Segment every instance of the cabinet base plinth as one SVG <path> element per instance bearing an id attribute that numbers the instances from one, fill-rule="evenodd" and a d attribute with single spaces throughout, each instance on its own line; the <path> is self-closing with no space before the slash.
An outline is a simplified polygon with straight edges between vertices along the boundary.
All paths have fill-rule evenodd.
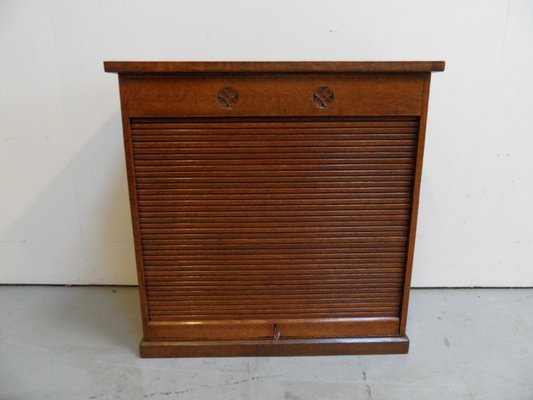
<path id="1" fill-rule="evenodd" d="M 305 356 L 328 355 L 354 355 L 377 354 L 404 354 L 408 352 L 409 346 L 409 340 L 406 336 L 396 337 L 350 338 L 304 339 L 256 340 L 224 341 L 169 341 L 143 340 L 140 345 L 140 355 L 144 358 L 181 357 L 208 357 L 265 356 Z"/>

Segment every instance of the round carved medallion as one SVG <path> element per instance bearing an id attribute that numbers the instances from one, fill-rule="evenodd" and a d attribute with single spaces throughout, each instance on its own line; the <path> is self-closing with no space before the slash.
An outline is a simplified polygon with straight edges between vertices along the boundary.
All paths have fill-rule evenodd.
<path id="1" fill-rule="evenodd" d="M 221 107 L 228 109 L 234 107 L 237 103 L 239 99 L 238 91 L 232 87 L 225 87 L 220 89 L 217 95 L 217 100 Z"/>
<path id="2" fill-rule="evenodd" d="M 318 108 L 324 109 L 330 106 L 334 101 L 334 93 L 332 89 L 328 87 L 319 87 L 314 91 L 313 101 Z"/>

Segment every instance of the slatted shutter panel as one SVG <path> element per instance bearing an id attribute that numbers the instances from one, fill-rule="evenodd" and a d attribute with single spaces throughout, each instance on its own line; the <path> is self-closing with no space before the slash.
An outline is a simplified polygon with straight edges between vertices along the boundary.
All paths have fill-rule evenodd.
<path id="1" fill-rule="evenodd" d="M 283 337 L 332 337 L 330 321 L 337 323 L 333 336 L 398 335 L 410 221 L 419 126 L 419 117 L 374 118 L 340 118 L 328 120 L 290 119 L 212 121 L 208 120 L 137 119 L 131 120 L 131 135 L 147 307 L 149 321 L 172 324 L 177 339 L 202 339 L 207 325 L 210 339 L 260 339 L 274 337 L 274 324 Z M 360 330 L 357 321 L 373 321 Z"/>

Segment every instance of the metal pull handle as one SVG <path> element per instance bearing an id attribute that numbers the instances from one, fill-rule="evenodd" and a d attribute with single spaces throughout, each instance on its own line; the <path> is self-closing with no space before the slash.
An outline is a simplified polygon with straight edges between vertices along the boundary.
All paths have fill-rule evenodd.
<path id="1" fill-rule="evenodd" d="M 278 324 L 274 324 L 273 328 L 274 330 L 274 341 L 276 341 L 280 338 L 281 334 L 281 333 L 277 325 Z"/>

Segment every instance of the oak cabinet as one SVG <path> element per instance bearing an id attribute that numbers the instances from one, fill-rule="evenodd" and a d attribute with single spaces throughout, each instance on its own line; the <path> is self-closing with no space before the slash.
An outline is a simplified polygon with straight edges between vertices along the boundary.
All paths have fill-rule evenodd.
<path id="1" fill-rule="evenodd" d="M 142 357 L 191 356 L 354 354 L 407 352 L 406 321 L 416 224 L 430 79 L 431 72 L 445 69 L 442 62 L 105 62 L 105 71 L 119 73 L 123 126 L 144 333 L 141 349 Z"/>

